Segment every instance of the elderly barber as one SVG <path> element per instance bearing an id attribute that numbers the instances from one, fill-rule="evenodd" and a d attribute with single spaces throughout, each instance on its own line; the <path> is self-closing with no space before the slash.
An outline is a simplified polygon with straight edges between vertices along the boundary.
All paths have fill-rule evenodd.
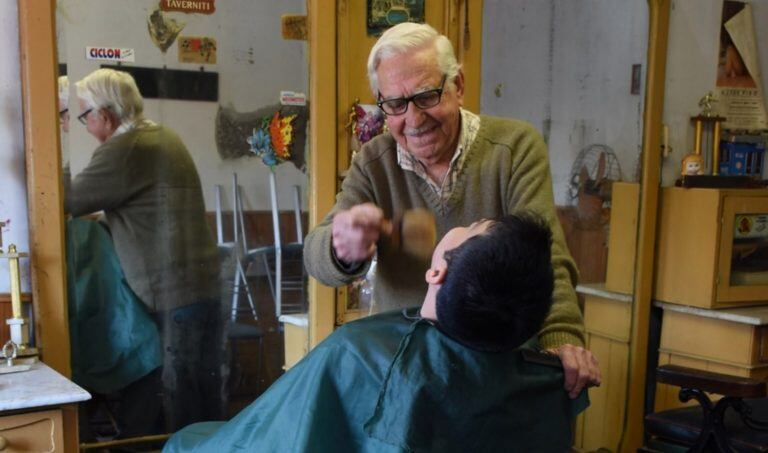
<path id="1" fill-rule="evenodd" d="M 448 39 L 426 24 L 402 23 L 385 32 L 371 50 L 367 68 L 371 88 L 385 114 L 389 131 L 366 144 L 352 163 L 333 210 L 308 236 L 305 243 L 305 264 L 311 276 L 330 286 L 344 285 L 364 275 L 375 253 L 378 261 L 374 298 L 381 310 L 419 304 L 425 295 L 417 269 L 428 269 L 428 263 L 401 253 L 381 232 L 383 219 L 412 208 L 429 208 L 435 215 L 440 237 L 453 227 L 524 210 L 535 212 L 546 220 L 553 232 L 552 259 L 556 281 L 552 308 L 539 334 L 540 345 L 558 353 L 566 369 L 565 388 L 575 398 L 584 386 L 600 384 L 598 361 L 584 347 L 583 321 L 574 290 L 578 273 L 566 247 L 563 233 L 555 213 L 546 145 L 538 132 L 528 123 L 475 114 L 463 108 L 464 77 Z"/>
<path id="2" fill-rule="evenodd" d="M 222 357 L 222 342 L 218 279 L 219 272 L 218 253 L 206 222 L 201 184 L 193 160 L 180 138 L 169 129 L 144 118 L 142 98 L 133 78 L 128 73 L 100 68 L 76 83 L 80 112 L 77 118 L 100 143 L 85 169 L 76 176 L 66 190 L 65 211 L 75 216 L 103 211 L 128 284 L 152 314 L 160 329 L 164 354 L 162 375 L 164 407 L 168 429 L 174 430 L 194 421 L 219 418 L 221 408 L 220 361 Z M 158 389 L 152 395 L 145 395 L 148 404 L 157 399 Z"/>

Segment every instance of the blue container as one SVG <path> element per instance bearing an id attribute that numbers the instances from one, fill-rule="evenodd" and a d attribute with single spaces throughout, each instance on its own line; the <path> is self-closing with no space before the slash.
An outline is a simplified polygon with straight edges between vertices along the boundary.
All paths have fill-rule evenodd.
<path id="1" fill-rule="evenodd" d="M 763 169 L 765 152 L 765 147 L 764 143 L 749 143 L 720 141 L 720 151 L 719 174 L 725 176 L 745 175 L 761 177 Z"/>

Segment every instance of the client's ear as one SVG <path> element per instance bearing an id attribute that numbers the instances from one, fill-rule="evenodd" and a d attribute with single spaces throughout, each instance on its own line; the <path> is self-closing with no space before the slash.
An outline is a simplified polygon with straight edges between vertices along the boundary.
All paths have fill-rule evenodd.
<path id="1" fill-rule="evenodd" d="M 443 266 L 439 267 L 431 268 L 426 271 L 425 279 L 428 284 L 437 285 L 441 284 L 444 282 L 447 269 Z"/>

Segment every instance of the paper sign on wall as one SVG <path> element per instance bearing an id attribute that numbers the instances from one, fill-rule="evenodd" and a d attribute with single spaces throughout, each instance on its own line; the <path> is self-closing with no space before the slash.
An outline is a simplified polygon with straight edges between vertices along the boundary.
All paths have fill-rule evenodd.
<path id="1" fill-rule="evenodd" d="M 285 105 L 302 106 L 306 105 L 306 96 L 304 93 L 289 91 L 280 91 L 280 101 L 281 105 Z"/>
<path id="2" fill-rule="evenodd" d="M 198 63 L 215 64 L 217 55 L 217 43 L 214 38 L 208 37 L 181 36 L 178 40 L 178 58 L 179 62 L 188 63 Z"/>
<path id="3" fill-rule="evenodd" d="M 215 0 L 160 0 L 160 7 L 162 11 L 174 11 L 188 13 L 193 13 L 212 14 L 215 10 Z"/>
<path id="4" fill-rule="evenodd" d="M 134 49 L 128 48 L 102 47 L 95 47 L 87 46 L 85 53 L 86 59 L 91 60 L 112 61 L 131 62 L 135 62 L 135 54 Z"/>
<path id="5" fill-rule="evenodd" d="M 726 118 L 722 126 L 727 129 L 759 130 L 768 128 L 768 115 L 765 108 L 756 37 L 751 4 L 727 0 L 723 4 L 723 10 L 716 84 L 715 95 L 718 102 L 718 113 Z"/>

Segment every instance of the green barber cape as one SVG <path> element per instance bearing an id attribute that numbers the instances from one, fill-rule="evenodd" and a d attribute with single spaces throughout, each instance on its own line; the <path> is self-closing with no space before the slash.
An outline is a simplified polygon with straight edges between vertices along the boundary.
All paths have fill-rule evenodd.
<path id="1" fill-rule="evenodd" d="M 588 406 L 586 391 L 576 400 L 569 399 L 563 388 L 563 370 L 524 361 L 521 349 L 501 353 L 481 352 L 470 349 L 450 339 L 427 321 L 414 318 L 419 309 L 413 308 L 402 312 L 388 312 L 346 324 L 337 330 L 271 386 L 264 394 L 227 423 L 197 423 L 182 429 L 167 442 L 163 452 L 225 452 L 247 451 L 270 452 L 391 452 L 414 451 L 455 452 L 510 451 L 563 452 L 569 450 L 572 440 L 572 423 L 576 415 Z M 535 348 L 532 340 L 522 348 Z"/>
<path id="2" fill-rule="evenodd" d="M 162 364 L 160 340 L 157 328 L 144 305 L 128 286 L 110 236 L 103 226 L 94 221 L 78 218 L 67 221 L 66 228 L 68 301 L 72 371 L 72 380 L 90 391 L 106 394 L 119 390 L 141 378 Z"/>

